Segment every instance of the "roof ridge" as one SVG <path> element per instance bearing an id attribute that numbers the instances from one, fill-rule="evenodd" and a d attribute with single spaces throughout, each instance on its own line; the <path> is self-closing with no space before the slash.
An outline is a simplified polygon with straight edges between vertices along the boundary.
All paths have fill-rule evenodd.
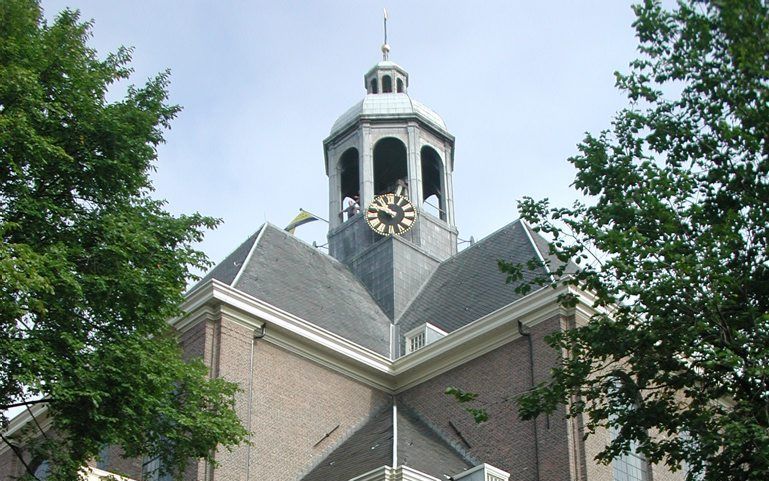
<path id="1" fill-rule="evenodd" d="M 214 267 L 225 260 L 237 251 L 239 247 L 241 247 L 243 243 L 258 233 L 262 230 L 265 225 L 266 224 L 262 224 L 255 230 L 248 235 L 245 240 L 239 244 L 225 255 L 219 262 L 220 263 L 215 264 Z"/>
<path id="2" fill-rule="evenodd" d="M 477 246 L 485 244 L 486 242 L 490 242 L 491 239 L 506 229 L 514 225 L 523 221 L 519 218 L 505 225 L 491 233 L 485 236 L 485 237 L 464 249 L 458 252 L 444 261 L 439 264 L 439 268 L 444 265 L 454 261 L 462 256 L 467 252 L 471 252 L 472 249 L 477 248 Z"/>
<path id="3" fill-rule="evenodd" d="M 411 306 L 420 295 L 441 266 L 450 259 L 447 260 L 438 264 L 438 265 L 424 281 L 419 287 L 411 298 L 407 304 L 402 310 L 400 314 L 397 319 L 393 319 L 392 324 L 398 326 L 404 314 L 408 311 Z M 397 340 L 398 344 L 400 344 L 400 339 Z M 392 351 L 392 345 L 391 348 Z"/>
<path id="4" fill-rule="evenodd" d="M 249 262 L 266 229 L 264 228 L 269 224 L 266 222 L 260 226 L 257 232 L 257 234 L 250 248 L 248 253 L 239 267 L 237 272 L 232 281 L 229 285 L 234 288 L 236 284 L 244 270 L 245 267 Z M 254 235 L 253 233 L 249 238 Z"/>
<path id="5" fill-rule="evenodd" d="M 331 261 L 340 265 L 346 267 L 345 264 L 340 261 L 329 254 L 323 251 L 318 247 L 300 238 L 295 235 L 289 233 L 283 229 L 268 221 L 265 222 L 265 226 L 268 226 L 278 231 L 282 232 L 286 234 L 286 238 L 295 240 L 297 242 L 309 248 L 314 252 L 321 256 L 326 258 Z"/>
<path id="6" fill-rule="evenodd" d="M 416 424 L 420 424 L 452 450 L 464 461 L 472 466 L 474 466 L 481 463 L 478 459 L 472 457 L 470 453 L 460 449 L 457 447 L 456 443 L 452 442 L 445 438 L 441 431 L 431 422 L 421 416 L 417 410 L 406 404 L 401 400 L 398 404 L 398 414 L 404 413 L 402 414 Z"/>
<path id="7" fill-rule="evenodd" d="M 450 257 L 439 264 L 420 286 L 409 302 L 404 308 L 396 320 L 392 321 L 394 325 L 399 325 L 402 318 L 407 313 L 409 309 L 416 301 L 436 274 L 438 270 L 454 262 L 466 253 L 475 247 L 488 241 L 496 235 L 514 224 L 518 222 L 522 222 L 523 221 L 519 218 L 499 228 L 475 243 Z"/>
<path id="8" fill-rule="evenodd" d="M 372 304 L 381 314 L 382 318 L 388 320 L 388 324 L 392 324 L 392 322 L 369 290 L 352 271 L 346 264 L 319 249 L 305 241 L 289 233 L 283 229 L 269 222 L 265 222 L 263 232 L 268 228 L 274 229 L 276 233 L 283 235 L 285 239 L 289 239 L 308 251 L 328 262 L 340 270 L 352 281 L 358 284 L 366 293 L 370 299 Z"/>
<path id="9" fill-rule="evenodd" d="M 358 424 L 344 433 L 343 438 L 339 440 L 337 444 L 326 451 L 324 456 L 319 459 L 316 463 L 306 468 L 300 475 L 299 479 L 304 480 L 323 465 L 324 463 L 347 443 L 350 442 L 351 438 L 365 429 L 371 424 L 379 420 L 378 418 L 384 415 L 384 421 L 388 417 L 385 413 L 392 410 L 393 402 L 394 401 L 390 400 L 383 403 L 383 408 L 376 410 L 372 410 L 367 417 L 363 418 Z M 391 416 L 389 416 L 391 421 Z"/>
<path id="10" fill-rule="evenodd" d="M 191 292 L 205 281 L 213 277 L 213 274 L 231 257 L 253 237 L 255 242 L 257 237 L 263 232 L 264 224 L 262 224 L 254 231 L 247 236 L 245 240 L 239 243 L 226 255 L 218 262 L 214 263 L 210 269 L 202 275 L 198 281 L 193 286 L 186 290 L 185 296 Z M 238 267 L 238 274 L 245 263 L 245 262 Z M 227 284 L 232 286 L 232 283 Z M 250 250 L 253 245 L 248 249 Z"/>
<path id="11" fill-rule="evenodd" d="M 535 241 L 532 233 L 531 228 L 525 220 L 519 219 L 523 227 L 527 237 L 538 257 L 551 281 L 551 282 L 555 282 L 555 277 L 552 272 L 550 268 L 549 261 L 545 261 L 544 256 L 545 254 L 541 251 L 539 247 Z M 541 239 L 547 242 L 545 238 Z"/>

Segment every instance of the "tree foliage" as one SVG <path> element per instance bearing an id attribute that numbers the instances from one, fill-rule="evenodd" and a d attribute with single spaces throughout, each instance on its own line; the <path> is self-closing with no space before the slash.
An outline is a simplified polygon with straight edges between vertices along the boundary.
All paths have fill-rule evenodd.
<path id="1" fill-rule="evenodd" d="M 201 361 L 183 362 L 177 341 L 166 321 L 175 315 L 192 268 L 208 265 L 204 255 L 191 246 L 217 221 L 197 214 L 175 217 L 164 211 L 163 203 L 152 199 L 149 175 L 164 131 L 179 109 L 167 103 L 167 72 L 151 79 L 142 87 L 129 87 L 124 98 L 113 102 L 106 101 L 107 89 L 129 76 L 130 51 L 123 48 L 101 60 L 87 44 L 91 23 L 79 21 L 78 12 L 64 11 L 50 25 L 43 19 L 38 2 L 31 0 L 5 0 L 0 3 L 0 277 L 0 412 L 13 405 L 42 399 L 52 413 L 54 438 L 41 436 L 36 455 L 50 459 L 53 479 L 75 479 L 79 468 L 106 444 L 121 445 L 128 456 L 160 456 L 166 467 L 179 474 L 189 458 L 208 458 L 219 443 L 229 447 L 244 440 L 246 433 L 233 411 L 235 385 L 209 378 Z"/>
<path id="2" fill-rule="evenodd" d="M 615 116 L 611 128 L 595 136 L 588 134 L 571 161 L 577 170 L 574 186 L 590 200 L 567 208 L 552 208 L 547 201 L 523 200 L 519 206 L 526 220 L 553 238 L 552 251 L 562 260 L 573 259 L 581 265 L 580 273 L 561 281 L 595 293 L 597 314 L 583 327 L 553 335 L 548 342 L 565 353 L 551 380 L 518 400 L 520 414 L 527 419 L 566 403 L 570 415 L 585 415 L 588 434 L 600 427 L 612 427 L 617 435 L 599 457 L 605 463 L 634 446 L 650 461 L 688 468 L 690 479 L 727 480 L 769 480 L 769 6 L 761 0 L 681 1 L 670 11 L 657 0 L 647 0 L 635 6 L 639 55 L 626 74 L 617 74 L 617 87 L 627 95 L 630 104 Z M 512 279 L 519 279 L 524 266 L 505 266 Z"/>

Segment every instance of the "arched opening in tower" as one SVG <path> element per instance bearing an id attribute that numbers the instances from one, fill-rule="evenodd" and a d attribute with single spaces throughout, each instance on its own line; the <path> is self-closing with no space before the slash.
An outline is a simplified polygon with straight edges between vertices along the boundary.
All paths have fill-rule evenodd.
<path id="1" fill-rule="evenodd" d="M 386 75 L 382 77 L 382 92 L 385 93 L 392 93 L 392 80 L 390 76 Z"/>
<path id="2" fill-rule="evenodd" d="M 407 158 L 407 152 L 405 144 L 401 141 L 395 138 L 388 137 L 380 140 L 374 145 L 374 185 L 375 195 L 379 195 L 387 192 L 395 192 L 398 185 L 405 185 L 408 177 Z"/>
<path id="3" fill-rule="evenodd" d="M 423 209 L 445 221 L 446 220 L 445 191 L 443 169 L 443 164 L 439 155 L 434 149 L 428 146 L 423 146 L 420 152 L 422 175 L 423 199 Z"/>
<path id="4" fill-rule="evenodd" d="M 397 90 L 398 93 L 403 93 L 404 91 L 404 84 L 402 79 L 398 78 L 396 82 Z"/>
<path id="5" fill-rule="evenodd" d="M 338 170 L 340 177 L 340 198 L 342 202 L 343 210 L 340 214 L 342 220 L 348 219 L 355 215 L 359 210 L 360 181 L 359 176 L 359 154 L 357 148 L 348 148 L 341 156 L 338 165 Z"/>
<path id="6" fill-rule="evenodd" d="M 376 94 L 378 93 L 378 85 L 377 80 L 378 79 L 374 78 L 372 80 L 371 78 L 370 87 L 371 93 Z"/>

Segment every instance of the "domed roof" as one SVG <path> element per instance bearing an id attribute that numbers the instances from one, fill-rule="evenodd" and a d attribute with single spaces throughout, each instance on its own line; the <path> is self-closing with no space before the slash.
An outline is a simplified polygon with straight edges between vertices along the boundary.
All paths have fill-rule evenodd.
<path id="1" fill-rule="evenodd" d="M 444 133 L 449 134 L 446 125 L 442 118 L 430 108 L 419 102 L 410 98 L 408 94 L 402 93 L 388 93 L 384 94 L 367 94 L 363 100 L 355 105 L 337 119 L 331 130 L 330 135 L 337 133 L 362 118 L 371 119 L 381 118 L 390 119 L 416 117 Z"/>

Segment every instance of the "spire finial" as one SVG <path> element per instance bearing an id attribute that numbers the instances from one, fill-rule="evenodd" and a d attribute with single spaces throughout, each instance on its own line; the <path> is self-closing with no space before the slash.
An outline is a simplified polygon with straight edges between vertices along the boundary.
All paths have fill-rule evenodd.
<path id="1" fill-rule="evenodd" d="M 383 60 L 388 60 L 389 56 L 390 47 L 387 41 L 387 26 L 388 14 L 386 8 L 383 9 L 384 15 L 384 42 L 381 48 L 383 55 Z"/>

